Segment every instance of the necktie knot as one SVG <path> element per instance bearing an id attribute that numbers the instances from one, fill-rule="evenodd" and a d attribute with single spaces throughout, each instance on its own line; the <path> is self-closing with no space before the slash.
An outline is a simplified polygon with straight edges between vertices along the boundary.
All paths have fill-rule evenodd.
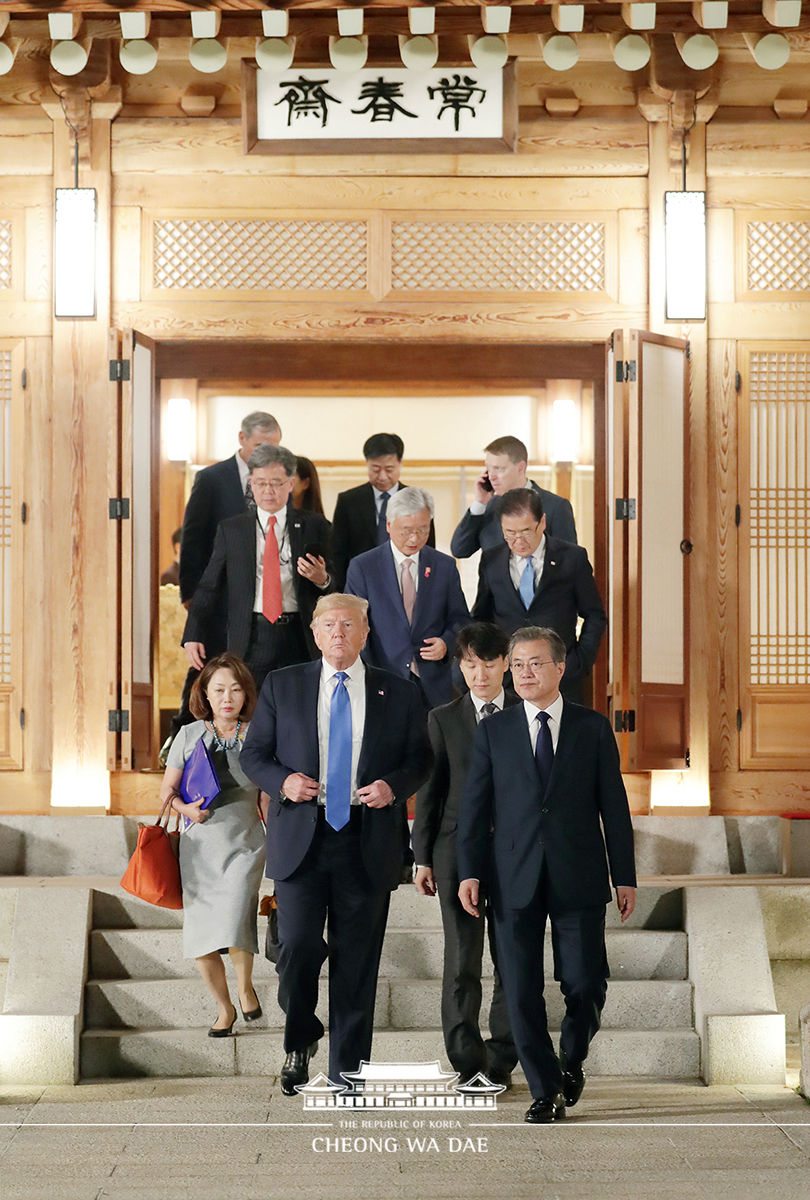
<path id="1" fill-rule="evenodd" d="M 482 716 L 486 717 L 492 715 L 498 711 L 497 706 L 492 702 L 486 702 L 481 709 Z"/>
<path id="2" fill-rule="evenodd" d="M 346 679 L 348 678 L 347 672 L 343 671 L 337 671 L 335 674 L 335 678 L 339 684 L 344 684 Z"/>

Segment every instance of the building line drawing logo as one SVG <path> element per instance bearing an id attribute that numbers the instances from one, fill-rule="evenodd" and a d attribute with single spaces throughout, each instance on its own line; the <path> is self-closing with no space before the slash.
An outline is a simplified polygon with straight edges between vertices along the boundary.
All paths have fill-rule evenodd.
<path id="1" fill-rule="evenodd" d="M 370 1062 L 363 1060 L 356 1072 L 341 1072 L 344 1084 L 335 1084 L 322 1073 L 306 1084 L 296 1086 L 296 1091 L 303 1096 L 305 1109 L 341 1108 L 362 1109 L 422 1109 L 497 1108 L 497 1095 L 506 1090 L 503 1084 L 494 1084 L 480 1072 L 464 1083 L 458 1083 L 458 1072 L 445 1072 L 438 1061 L 415 1063 L 389 1062 Z"/>

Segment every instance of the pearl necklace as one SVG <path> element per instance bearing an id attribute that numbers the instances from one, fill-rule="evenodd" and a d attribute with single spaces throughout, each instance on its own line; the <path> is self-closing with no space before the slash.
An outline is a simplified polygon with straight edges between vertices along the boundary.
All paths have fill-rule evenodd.
<path id="1" fill-rule="evenodd" d="M 211 724 L 215 746 L 220 750 L 228 750 L 236 747 L 239 741 L 239 734 L 242 724 L 241 720 L 238 720 L 234 736 L 229 739 L 224 739 L 220 737 L 212 718 Z"/>

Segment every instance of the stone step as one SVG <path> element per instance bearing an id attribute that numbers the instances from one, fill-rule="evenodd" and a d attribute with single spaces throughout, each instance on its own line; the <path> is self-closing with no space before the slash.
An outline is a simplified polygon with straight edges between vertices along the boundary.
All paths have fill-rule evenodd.
<path id="1" fill-rule="evenodd" d="M 121 929 L 94 930 L 90 936 L 90 978 L 95 981 L 110 979 L 164 979 L 196 977 L 195 961 L 182 958 L 182 930 L 176 929 Z M 606 930 L 608 956 L 613 980 L 673 980 L 686 978 L 686 935 L 678 931 L 624 929 Z M 391 926 L 388 930 L 383 948 L 380 974 L 387 977 L 405 979 L 436 979 L 441 977 L 443 958 L 443 936 L 441 930 Z M 260 955 L 256 959 L 255 970 L 257 978 L 274 974 L 274 967 Z M 551 970 L 550 937 L 546 937 L 547 977 Z M 485 954 L 484 975 L 492 975 L 491 963 Z M 260 943 L 264 935 L 263 922 L 260 927 Z"/>
<path id="2" fill-rule="evenodd" d="M 215 1006 L 200 979 L 175 979 L 171 980 L 129 980 L 89 983 L 85 992 L 85 1024 L 88 1029 L 117 1029 L 126 1028 L 175 1029 L 179 1026 L 200 1027 L 215 1020 Z M 668 1029 L 689 1027 L 692 1022 L 692 985 L 684 981 L 620 981 L 609 984 L 602 1029 Z M 412 1030 L 432 1028 L 439 1024 L 441 982 L 381 978 L 378 984 L 374 1026 L 379 1029 Z M 282 1029 L 283 1014 L 277 1003 L 277 980 L 269 978 L 257 979 L 257 993 L 265 1013 L 260 1023 L 263 1029 Z M 550 981 L 545 993 L 550 1024 L 558 1026 L 563 1014 L 563 1002 L 558 986 Z M 485 1025 L 492 991 L 492 980 L 483 981 L 482 1021 Z M 328 987 L 324 979 L 321 989 L 319 1016 L 326 1023 Z"/>
<path id="3" fill-rule="evenodd" d="M 93 899 L 93 929 L 162 928 L 178 928 L 182 926 L 183 911 L 162 909 L 139 900 L 113 884 L 109 889 L 95 888 Z M 664 930 L 680 930 L 682 926 L 682 889 L 669 887 L 643 887 L 638 890 L 635 911 L 623 928 L 642 928 Z M 402 885 L 392 894 L 388 927 L 424 927 L 437 929 L 441 927 L 438 900 L 421 896 L 413 885 Z M 616 904 L 610 904 L 605 913 L 608 928 L 622 925 Z M 261 893 L 272 893 L 272 881 L 264 880 Z"/>
<path id="4" fill-rule="evenodd" d="M 90 1030 L 81 1035 L 80 1070 L 83 1079 L 135 1077 L 227 1076 L 236 1075 L 276 1077 L 284 1057 L 281 1033 L 253 1029 L 225 1039 L 209 1039 L 204 1028 L 180 1030 Z M 588 1075 L 669 1078 L 695 1078 L 699 1071 L 699 1041 L 695 1033 L 689 1029 L 658 1031 L 601 1031 L 594 1040 L 588 1060 Z M 414 1063 L 439 1061 L 447 1069 L 441 1032 L 436 1029 L 416 1032 L 382 1031 L 375 1035 L 373 1061 Z M 326 1070 L 328 1058 L 326 1039 L 321 1044 L 310 1070 Z M 522 1081 L 522 1072 L 516 1071 L 516 1082 Z M 291 1098 L 291 1107 L 302 1102 Z"/>

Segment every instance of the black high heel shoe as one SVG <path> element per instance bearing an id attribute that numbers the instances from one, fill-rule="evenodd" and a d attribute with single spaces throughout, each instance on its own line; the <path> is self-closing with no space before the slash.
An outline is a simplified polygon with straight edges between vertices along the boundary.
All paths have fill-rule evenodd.
<path id="1" fill-rule="evenodd" d="M 240 1000 L 240 1011 L 241 1009 L 243 1019 L 247 1022 L 253 1022 L 261 1018 L 263 1014 L 262 1007 L 254 988 L 254 995 L 256 995 L 257 1001 L 257 1006 L 253 1009 L 247 1012 L 242 1008 Z"/>
<path id="2" fill-rule="evenodd" d="M 234 1008 L 234 1016 L 229 1026 L 225 1028 L 217 1028 L 213 1025 L 208 1032 L 208 1037 L 213 1038 L 224 1038 L 232 1035 L 233 1027 L 237 1018 L 236 1010 Z"/>

